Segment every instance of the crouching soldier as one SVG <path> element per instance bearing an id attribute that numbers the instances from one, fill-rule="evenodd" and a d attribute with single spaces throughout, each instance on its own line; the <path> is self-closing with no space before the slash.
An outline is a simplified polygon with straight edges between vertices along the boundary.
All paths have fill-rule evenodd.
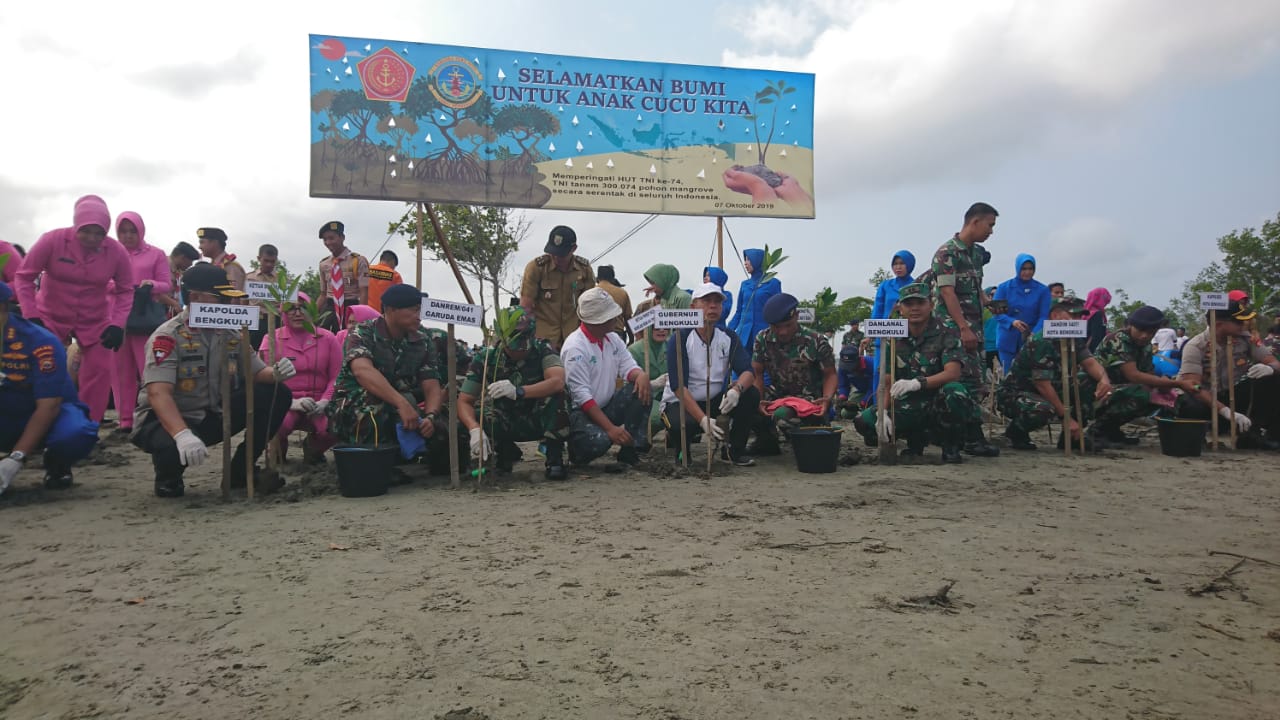
<path id="1" fill-rule="evenodd" d="M 757 444 L 747 453 L 758 456 L 779 454 L 776 427 L 786 430 L 805 424 L 826 425 L 831 402 L 836 396 L 838 381 L 833 350 L 822 333 L 798 325 L 798 300 L 790 294 L 782 293 L 769 298 L 763 308 L 763 319 L 769 326 L 756 335 L 752 357 L 752 371 L 756 388 L 762 399 L 759 406 L 761 413 L 772 416 L 772 422 L 762 422 L 757 425 Z"/>
<path id="2" fill-rule="evenodd" d="M 32 453 L 44 447 L 44 486 L 49 489 L 65 489 L 72 484 L 72 464 L 88 455 L 97 442 L 98 424 L 90 420 L 87 406 L 80 402 L 68 370 L 65 349 L 54 334 L 10 311 L 14 306 L 14 294 L 8 283 L 0 282 L 0 438 L 0 450 L 10 453 L 0 463 L 0 494 L 7 489 Z"/>
<path id="3" fill-rule="evenodd" d="M 968 428 L 981 420 L 981 409 L 961 379 L 963 364 L 968 356 L 961 343 L 958 332 L 948 328 L 932 315 L 933 307 L 926 285 L 914 283 L 900 288 L 897 309 L 908 322 L 908 336 L 897 340 L 897 378 L 889 390 L 895 409 L 896 427 L 886 429 L 906 439 L 907 445 L 901 455 L 920 457 L 930 437 L 941 446 L 943 463 L 962 463 L 961 450 Z M 878 443 L 876 409 L 869 408 L 854 419 L 855 426 L 870 446 Z"/>
<path id="4" fill-rule="evenodd" d="M 253 440 L 256 454 L 261 454 L 282 423 L 293 401 L 290 389 L 282 383 L 297 374 L 289 358 L 283 358 L 268 367 L 253 349 L 244 345 L 238 332 L 190 328 L 187 324 L 189 310 L 185 310 L 156 329 L 147 342 L 145 362 L 131 442 L 152 456 L 155 494 L 159 497 L 182 497 L 185 489 L 183 477 L 185 468 L 198 466 L 208 458 L 208 446 L 232 440 L 223 436 L 221 387 L 224 374 L 230 374 L 230 409 L 232 434 L 242 431 L 246 424 L 247 399 L 241 363 L 248 363 L 255 381 L 253 412 L 257 419 Z M 222 303 L 247 296 L 230 284 L 224 269 L 203 262 L 186 271 L 181 278 L 184 303 Z M 231 487 L 244 487 L 247 481 L 244 443 L 236 450 L 231 471 Z M 256 486 L 259 491 L 269 493 L 279 488 Z"/>
<path id="5" fill-rule="evenodd" d="M 545 441 L 546 479 L 563 480 L 566 476 L 563 460 L 563 447 L 569 424 L 564 368 L 558 355 L 546 340 L 536 337 L 535 318 L 521 307 L 499 309 L 498 328 L 510 328 L 509 337 L 502 338 L 500 348 L 484 348 L 473 357 L 458 397 L 458 420 L 469 432 L 471 453 L 482 461 L 495 449 L 497 470 L 509 473 L 521 453 L 515 443 L 522 441 Z M 483 428 L 476 409 L 478 399 L 487 391 L 488 398 L 484 405 Z M 490 434 L 495 445 L 490 447 Z"/>
<path id="6" fill-rule="evenodd" d="M 1019 351 L 997 390 L 997 401 L 1000 411 L 1009 420 L 1005 435 L 1014 450 L 1036 450 L 1029 434 L 1047 425 L 1055 418 L 1061 418 L 1069 433 L 1064 433 L 1060 440 L 1068 434 L 1078 442 L 1083 431 L 1075 417 L 1067 417 L 1063 396 L 1070 388 L 1062 388 L 1062 367 L 1068 359 L 1062 357 L 1060 341 L 1035 335 Z M 1092 413 L 1092 400 L 1109 398 L 1113 389 L 1105 371 L 1087 348 L 1087 338 L 1072 339 L 1081 368 L 1087 375 L 1086 382 L 1081 385 L 1082 416 L 1087 420 Z M 1083 302 L 1074 296 L 1056 299 L 1050 309 L 1049 320 L 1081 319 L 1084 309 Z M 1096 387 L 1089 383 L 1088 378 L 1096 382 Z"/>
<path id="7" fill-rule="evenodd" d="M 332 400 L 325 410 L 330 419 L 329 431 L 340 443 L 393 445 L 398 442 L 396 426 L 416 433 L 426 440 L 426 451 L 432 475 L 449 473 L 448 416 L 442 412 L 444 401 L 442 378 L 445 371 L 435 349 L 420 330 L 421 301 L 426 296 L 411 285 L 399 284 L 389 288 L 383 293 L 381 317 L 359 324 L 350 330 L 344 344 L 343 364 L 339 371 Z M 460 436 L 459 444 L 463 467 L 467 467 L 464 441 Z"/>
<path id="8" fill-rule="evenodd" d="M 1156 374 L 1153 357 L 1152 338 L 1165 322 L 1164 313 L 1155 307 L 1143 306 L 1130 313 L 1123 329 L 1106 335 L 1095 351 L 1097 359 L 1105 369 L 1113 385 L 1113 393 L 1101 402 L 1096 409 L 1097 432 L 1108 443 L 1136 445 L 1139 438 L 1123 433 L 1122 425 L 1156 411 L 1160 406 L 1152 401 L 1152 393 L 1179 389 L 1186 393 L 1196 393 L 1196 386 L 1187 380 L 1166 378 Z"/>

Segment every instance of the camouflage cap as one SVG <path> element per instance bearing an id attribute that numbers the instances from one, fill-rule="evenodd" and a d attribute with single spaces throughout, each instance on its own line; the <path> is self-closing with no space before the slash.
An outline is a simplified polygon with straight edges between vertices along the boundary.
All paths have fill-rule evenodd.
<path id="1" fill-rule="evenodd" d="M 911 283 L 899 289 L 899 303 L 911 299 L 931 300 L 927 285 L 920 283 Z"/>
<path id="2" fill-rule="evenodd" d="M 1073 314 L 1081 314 L 1085 311 L 1084 301 L 1073 295 L 1068 295 L 1061 298 L 1055 299 L 1051 304 L 1050 310 L 1059 309 L 1063 309 Z"/>

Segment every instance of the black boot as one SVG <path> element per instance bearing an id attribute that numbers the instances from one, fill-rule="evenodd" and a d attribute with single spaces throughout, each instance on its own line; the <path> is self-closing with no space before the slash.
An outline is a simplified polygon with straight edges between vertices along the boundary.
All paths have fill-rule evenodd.
<path id="1" fill-rule="evenodd" d="M 943 431 L 941 438 L 942 460 L 943 464 L 959 464 L 963 462 L 961 451 L 961 444 L 959 431 L 952 429 Z"/>
<path id="2" fill-rule="evenodd" d="M 166 452 L 159 452 L 152 455 L 152 459 L 154 471 L 154 492 L 157 497 L 166 498 L 175 498 L 184 496 L 184 487 L 183 476 L 185 468 L 178 459 L 176 449 Z"/>
<path id="3" fill-rule="evenodd" d="M 617 458 L 618 462 L 629 467 L 637 467 L 640 463 L 640 459 L 639 454 L 636 448 L 632 446 L 624 446 L 618 451 Z"/>
<path id="4" fill-rule="evenodd" d="M 998 448 L 988 443 L 983 433 L 981 424 L 974 424 L 967 427 L 967 436 L 964 448 L 964 452 L 971 455 L 979 457 L 997 457 L 1000 453 Z"/>
<path id="5" fill-rule="evenodd" d="M 867 447 L 878 447 L 878 437 L 874 428 L 868 423 L 858 414 L 853 419 L 853 423 L 854 427 L 863 439 Z"/>
<path id="6" fill-rule="evenodd" d="M 919 458 L 923 456 L 924 450 L 927 444 L 925 435 L 921 432 L 912 432 L 906 438 L 906 446 L 900 453 L 900 457 L 905 458 Z"/>
<path id="7" fill-rule="evenodd" d="M 1024 430 L 1011 422 L 1006 429 L 1004 435 L 1009 443 L 1009 447 L 1015 450 L 1035 451 L 1037 447 L 1032 441 L 1030 435 Z"/>
<path id="8" fill-rule="evenodd" d="M 1084 434 L 1084 444 L 1086 452 L 1097 452 L 1106 446 L 1099 446 L 1103 441 L 1096 437 L 1093 432 L 1087 431 Z M 1069 432 L 1064 432 L 1059 434 L 1057 445 L 1058 450 L 1064 450 L 1064 442 L 1069 436 Z M 1072 448 L 1078 450 L 1079 448 L 1079 440 L 1072 440 Z"/>
<path id="9" fill-rule="evenodd" d="M 1140 439 L 1137 436 L 1125 434 L 1119 425 L 1111 424 L 1100 426 L 1099 432 L 1100 436 L 1110 444 L 1119 445 L 1136 445 L 1140 443 Z"/>
<path id="10" fill-rule="evenodd" d="M 781 449 L 779 441 L 771 422 L 762 422 L 757 426 L 756 441 L 746 448 L 746 454 L 756 457 L 776 456 L 781 455 Z"/>
<path id="11" fill-rule="evenodd" d="M 522 453 L 519 448 L 514 442 L 508 441 L 504 441 L 498 445 L 496 455 L 495 465 L 497 470 L 501 473 L 506 474 L 512 472 L 515 462 L 522 458 Z"/>
<path id="12" fill-rule="evenodd" d="M 74 482 L 70 464 L 63 461 L 46 451 L 44 458 L 44 466 L 46 471 L 43 482 L 45 488 L 51 490 L 64 490 L 70 488 Z"/>
<path id="13" fill-rule="evenodd" d="M 561 481 L 567 479 L 567 474 L 563 460 L 563 442 L 559 440 L 548 440 L 545 444 L 545 456 L 546 460 L 545 475 L 546 479 L 550 480 Z"/>

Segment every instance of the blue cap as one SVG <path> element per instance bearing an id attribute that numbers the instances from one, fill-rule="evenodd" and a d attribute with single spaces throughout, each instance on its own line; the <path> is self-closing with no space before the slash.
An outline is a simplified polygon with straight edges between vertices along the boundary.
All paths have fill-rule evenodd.
<path id="1" fill-rule="evenodd" d="M 11 288 L 7 283 L 0 281 L 0 303 L 9 302 L 13 296 L 13 292 Z"/>
<path id="2" fill-rule="evenodd" d="M 772 297 L 765 303 L 762 314 L 765 322 L 772 325 L 783 322 L 788 319 L 798 306 L 798 299 L 788 293 L 781 293 Z"/>

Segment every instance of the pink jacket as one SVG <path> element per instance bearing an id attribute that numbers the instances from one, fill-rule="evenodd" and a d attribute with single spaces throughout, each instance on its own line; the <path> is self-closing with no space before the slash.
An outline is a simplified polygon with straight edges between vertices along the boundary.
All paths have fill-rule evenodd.
<path id="1" fill-rule="evenodd" d="M 141 217 L 134 211 L 124 211 L 117 217 L 116 228 L 118 234 L 121 221 L 128 220 L 137 228 L 140 242 L 134 250 L 125 249 L 131 263 L 133 282 L 132 290 L 146 280 L 152 280 L 152 299 L 169 294 L 172 289 L 171 271 L 167 254 L 162 249 L 145 243 L 145 226 Z"/>
<path id="2" fill-rule="evenodd" d="M 335 336 L 329 331 L 322 328 L 316 328 L 317 335 L 308 335 L 304 331 L 295 335 L 287 325 L 277 329 L 275 334 L 278 354 L 291 360 L 298 374 L 285 382 L 295 398 L 308 397 L 318 400 L 329 400 L 333 396 L 336 381 L 341 365 L 341 348 Z M 270 353 L 270 337 L 263 337 L 258 353 L 269 365 L 278 359 Z"/>
<path id="3" fill-rule="evenodd" d="M 17 273 L 23 262 L 23 258 L 11 244 L 0 239 L 0 256 L 8 254 L 9 257 L 0 276 L 0 280 L 14 286 Z"/>
<path id="4" fill-rule="evenodd" d="M 111 219 L 105 203 L 95 196 L 85 196 L 76 202 L 73 226 L 45 232 L 34 245 L 16 275 L 16 294 L 27 317 L 39 319 L 65 343 L 73 331 L 83 347 L 96 344 L 102 332 L 110 325 L 124 328 L 130 308 L 133 283 L 130 259 L 122 245 L 111 237 L 105 238 L 101 247 L 93 251 L 85 250 L 76 238 L 77 229 L 96 224 L 106 230 L 111 227 Z M 38 293 L 35 283 L 43 272 Z"/>

